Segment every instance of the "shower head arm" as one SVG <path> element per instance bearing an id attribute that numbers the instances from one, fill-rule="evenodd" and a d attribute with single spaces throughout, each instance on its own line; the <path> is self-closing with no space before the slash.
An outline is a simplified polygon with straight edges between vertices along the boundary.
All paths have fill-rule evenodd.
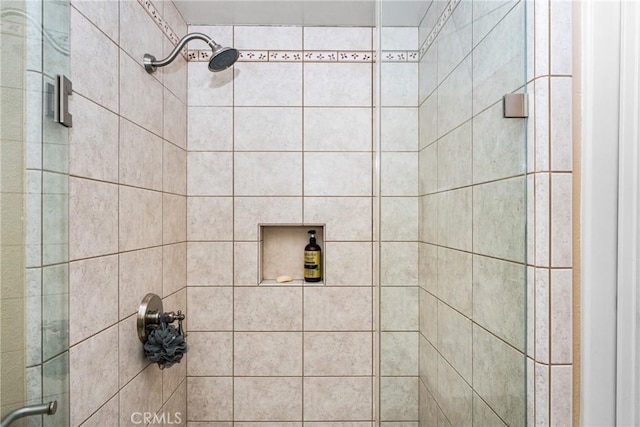
<path id="1" fill-rule="evenodd" d="M 205 34 L 199 33 L 191 33 L 184 36 L 178 43 L 167 57 L 161 60 L 157 60 L 154 56 L 148 53 L 144 55 L 143 62 L 146 71 L 151 74 L 156 71 L 156 68 L 165 66 L 169 64 L 173 61 L 188 42 L 194 39 L 199 39 L 206 42 L 212 50 L 214 50 L 221 47 L 215 41 Z"/>

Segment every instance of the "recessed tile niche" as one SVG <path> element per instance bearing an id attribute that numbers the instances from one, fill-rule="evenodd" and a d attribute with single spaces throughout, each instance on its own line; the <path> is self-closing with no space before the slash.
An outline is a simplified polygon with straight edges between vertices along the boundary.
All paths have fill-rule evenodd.
<path id="1" fill-rule="evenodd" d="M 308 230 L 316 230 L 316 243 L 322 248 L 322 278 L 325 274 L 324 225 L 315 224 L 303 225 L 260 225 L 260 285 L 271 285 L 275 284 L 282 285 L 322 285 L 324 281 L 318 282 L 304 282 L 304 249 L 309 240 Z M 292 276 L 295 281 L 289 282 L 277 283 L 276 278 L 282 275 Z"/>

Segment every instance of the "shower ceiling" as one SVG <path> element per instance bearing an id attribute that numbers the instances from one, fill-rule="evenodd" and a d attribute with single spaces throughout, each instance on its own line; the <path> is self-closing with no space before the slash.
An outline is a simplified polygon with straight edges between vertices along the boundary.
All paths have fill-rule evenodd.
<path id="1" fill-rule="evenodd" d="M 172 0 L 188 24 L 199 25 L 296 25 L 319 26 L 376 26 L 376 11 L 375 0 Z M 382 4 L 382 26 L 418 26 L 431 1 L 405 0 L 385 0 Z"/>

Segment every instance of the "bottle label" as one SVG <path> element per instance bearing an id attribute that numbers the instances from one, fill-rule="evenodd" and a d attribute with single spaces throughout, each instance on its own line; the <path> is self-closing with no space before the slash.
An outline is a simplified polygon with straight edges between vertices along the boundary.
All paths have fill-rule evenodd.
<path id="1" fill-rule="evenodd" d="M 317 251 L 305 251 L 304 256 L 304 278 L 321 278 L 321 265 L 320 258 L 321 252 Z"/>

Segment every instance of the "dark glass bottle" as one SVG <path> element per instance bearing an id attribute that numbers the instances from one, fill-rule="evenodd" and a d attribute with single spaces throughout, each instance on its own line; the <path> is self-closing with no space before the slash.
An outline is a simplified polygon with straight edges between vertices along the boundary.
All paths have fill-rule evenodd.
<path id="1" fill-rule="evenodd" d="M 318 282 L 322 280 L 321 249 L 319 245 L 317 245 L 315 236 L 316 230 L 309 230 L 310 237 L 309 244 L 306 245 L 304 252 L 304 280 L 308 282 Z"/>

